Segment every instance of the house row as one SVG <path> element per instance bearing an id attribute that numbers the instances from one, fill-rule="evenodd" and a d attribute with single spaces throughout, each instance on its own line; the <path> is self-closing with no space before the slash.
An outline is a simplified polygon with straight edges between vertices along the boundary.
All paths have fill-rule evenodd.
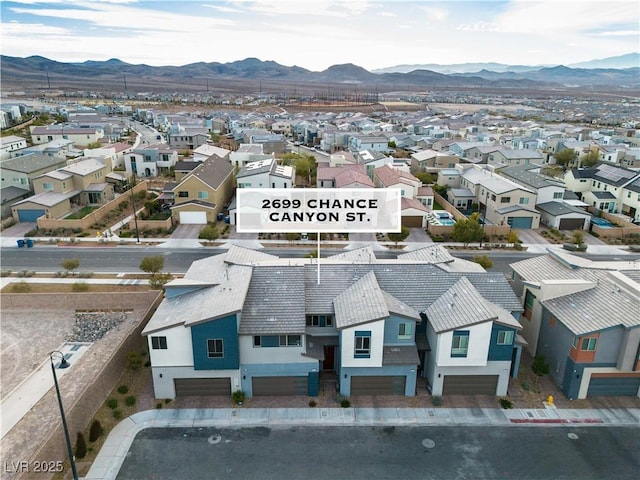
<path id="1" fill-rule="evenodd" d="M 397 256 L 397 260 L 378 260 L 370 247 L 344 252 L 322 260 L 322 266 L 307 259 L 285 259 L 233 245 L 226 253 L 195 261 L 183 277 L 165 284 L 165 298 L 142 331 L 147 338 L 156 398 L 196 395 L 226 395 L 241 389 L 248 396 L 271 395 L 318 395 L 318 391 L 336 388 L 342 396 L 386 394 L 413 396 L 425 382 L 433 395 L 464 394 L 506 395 L 510 376 L 516 376 L 524 341 L 519 334 L 522 307 L 503 274 L 484 271 L 479 265 L 452 257 L 444 248 L 436 245 Z"/>
<path id="2" fill-rule="evenodd" d="M 553 251 L 548 254 L 510 264 L 513 271 L 512 286 L 524 305 L 524 312 L 521 317 L 522 335 L 527 343 L 526 347 L 531 355 L 541 355 L 549 367 L 550 375 L 569 399 L 579 399 L 596 396 L 640 396 L 640 317 L 637 310 L 640 305 L 640 265 L 636 262 L 621 261 L 615 262 L 593 261 L 558 251 Z"/>

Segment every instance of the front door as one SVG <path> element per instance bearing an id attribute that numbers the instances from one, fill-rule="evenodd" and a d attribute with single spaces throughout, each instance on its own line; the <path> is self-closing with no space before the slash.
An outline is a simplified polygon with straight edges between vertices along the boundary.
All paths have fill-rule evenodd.
<path id="1" fill-rule="evenodd" d="M 335 352 L 335 347 L 332 345 L 324 345 L 324 359 L 322 365 L 322 370 L 335 370 L 334 360 Z"/>

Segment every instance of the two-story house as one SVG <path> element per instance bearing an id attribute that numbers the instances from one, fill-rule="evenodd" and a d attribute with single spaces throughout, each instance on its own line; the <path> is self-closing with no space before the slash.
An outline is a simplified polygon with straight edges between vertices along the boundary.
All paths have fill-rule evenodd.
<path id="1" fill-rule="evenodd" d="M 507 167 L 499 170 L 500 175 L 513 181 L 535 192 L 536 196 L 535 209 L 541 214 L 540 221 L 549 227 L 564 230 L 589 229 L 591 214 L 583 209 L 564 201 L 565 189 L 563 182 L 540 173 L 542 166 L 534 164 Z"/>
<path id="2" fill-rule="evenodd" d="M 233 245 L 226 253 L 194 262 L 183 278 L 167 283 L 165 298 L 143 331 L 149 343 L 155 394 L 157 398 L 172 398 L 176 396 L 228 394 L 240 389 L 249 396 L 270 395 L 317 395 L 320 390 L 336 389 L 344 396 L 387 394 L 414 395 L 421 375 L 427 379 L 436 395 L 441 389 L 440 383 L 458 386 L 456 392 L 502 394 L 509 375 L 516 375 L 521 345 L 510 332 L 519 329 L 516 320 L 521 308 L 504 275 L 465 267 L 437 247 L 392 261 L 378 261 L 371 247 L 342 253 L 323 260 L 322 268 L 303 259 L 283 259 Z M 471 355 L 455 356 L 456 368 L 450 368 L 442 358 L 450 356 L 453 348 L 444 331 L 437 331 L 431 339 L 427 339 L 428 322 L 439 322 L 438 304 L 458 290 L 465 308 L 480 302 L 483 312 L 470 311 L 468 322 L 459 324 L 460 329 L 472 330 L 466 344 Z M 476 333 L 473 326 L 487 323 L 489 334 L 482 328 Z M 480 377 L 481 388 L 469 378 L 475 375 Z"/>
<path id="3" fill-rule="evenodd" d="M 554 251 L 547 255 L 512 263 L 514 289 L 524 304 L 523 333 L 531 355 L 541 355 L 550 368 L 550 375 L 569 399 L 608 395 L 640 396 L 640 318 L 637 313 L 640 302 L 640 285 L 637 280 L 640 267 L 630 262 L 598 262 L 577 257 L 561 251 Z"/>
<path id="4" fill-rule="evenodd" d="M 104 137 L 104 129 L 96 127 L 79 128 L 66 125 L 49 125 L 47 126 L 31 126 L 30 129 L 32 141 L 34 145 L 47 143 L 56 140 L 71 140 L 77 146 L 85 146 L 97 142 Z"/>
<path id="5" fill-rule="evenodd" d="M 217 213 L 223 213 L 226 205 L 230 202 L 233 192 L 233 167 L 229 160 L 213 155 L 203 162 L 199 163 L 183 177 L 173 189 L 174 195 L 174 204 L 171 208 L 172 216 L 182 224 L 205 224 L 217 221 Z"/>
<path id="6" fill-rule="evenodd" d="M 316 178 L 317 178 L 317 188 L 373 188 L 376 186 L 367 175 L 365 165 L 359 164 L 345 164 L 341 166 L 331 167 L 318 167 Z"/>
<path id="7" fill-rule="evenodd" d="M 18 136 L 12 135 L 0 137 L 0 160 L 3 160 L 14 157 L 16 152 L 27 147 L 26 139 Z"/>
<path id="8" fill-rule="evenodd" d="M 129 175 L 134 174 L 139 177 L 152 177 L 164 174 L 168 174 L 178 161 L 178 151 L 175 149 L 163 143 L 140 146 L 125 156 L 125 169 Z"/>

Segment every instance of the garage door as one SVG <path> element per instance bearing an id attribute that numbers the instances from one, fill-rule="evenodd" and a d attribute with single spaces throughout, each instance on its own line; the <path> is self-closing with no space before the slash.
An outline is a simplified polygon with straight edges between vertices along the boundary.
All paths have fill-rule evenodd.
<path id="1" fill-rule="evenodd" d="M 443 395 L 469 395 L 473 394 L 486 395 L 496 395 L 498 380 L 498 375 L 448 375 L 444 377 Z"/>
<path id="2" fill-rule="evenodd" d="M 507 220 L 508 225 L 515 229 L 530 229 L 532 225 L 532 217 L 508 217 Z"/>
<path id="3" fill-rule="evenodd" d="M 207 222 L 206 212 L 180 212 L 179 220 L 181 224 L 206 224 Z"/>
<path id="4" fill-rule="evenodd" d="M 573 230 L 582 229 L 584 225 L 584 219 L 580 218 L 579 219 L 573 218 L 565 218 L 560 220 L 558 230 Z"/>
<path id="5" fill-rule="evenodd" d="M 640 388 L 640 377 L 591 377 L 587 394 L 588 397 L 599 396 L 637 396 Z"/>
<path id="6" fill-rule="evenodd" d="M 421 228 L 422 226 L 423 221 L 423 217 L 419 216 L 402 216 L 401 219 L 401 225 L 409 228 L 416 227 Z"/>
<path id="7" fill-rule="evenodd" d="M 39 217 L 45 215 L 45 210 L 34 209 L 32 210 L 18 210 L 18 216 L 19 222 L 36 222 Z"/>
<path id="8" fill-rule="evenodd" d="M 252 382 L 253 396 L 268 395 L 266 396 L 277 395 L 307 395 L 307 376 L 284 376 L 282 377 L 253 377 Z"/>
<path id="9" fill-rule="evenodd" d="M 231 382 L 230 378 L 189 378 L 185 379 L 174 379 L 176 396 L 201 396 L 224 395 L 231 395 Z"/>
<path id="10" fill-rule="evenodd" d="M 406 376 L 353 376 L 351 379 L 351 395 L 404 395 L 405 393 Z"/>

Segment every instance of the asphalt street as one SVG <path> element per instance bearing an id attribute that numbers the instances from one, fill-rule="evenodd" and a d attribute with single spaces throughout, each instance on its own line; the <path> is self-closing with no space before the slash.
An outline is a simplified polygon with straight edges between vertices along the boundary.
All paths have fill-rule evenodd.
<path id="1" fill-rule="evenodd" d="M 203 478 L 220 480 L 231 479 L 291 480 L 388 479 L 419 480 L 550 479 L 610 480 L 635 479 L 640 471 L 640 438 L 637 427 L 516 427 L 459 426 L 451 427 L 366 427 L 263 427 L 228 429 L 203 428 L 152 428 L 141 431 L 136 437 L 117 476 L 117 480 L 162 479 L 173 480 Z"/>

